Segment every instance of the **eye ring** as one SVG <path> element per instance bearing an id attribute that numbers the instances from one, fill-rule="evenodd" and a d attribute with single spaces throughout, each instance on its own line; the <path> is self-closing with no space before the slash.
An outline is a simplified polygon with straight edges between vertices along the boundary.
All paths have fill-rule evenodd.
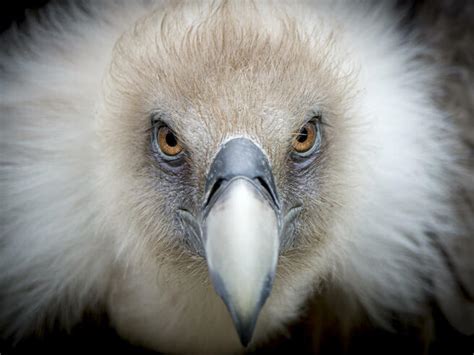
<path id="1" fill-rule="evenodd" d="M 292 147 L 294 151 L 297 155 L 305 157 L 308 156 L 316 150 L 320 143 L 321 137 L 319 123 L 319 121 L 310 121 L 305 123 L 296 134 L 292 142 Z"/>
<path id="2" fill-rule="evenodd" d="M 183 147 L 180 142 L 176 135 L 167 125 L 163 125 L 153 127 L 152 137 L 154 150 L 160 153 L 165 159 L 170 160 L 177 159 L 183 151 Z"/>

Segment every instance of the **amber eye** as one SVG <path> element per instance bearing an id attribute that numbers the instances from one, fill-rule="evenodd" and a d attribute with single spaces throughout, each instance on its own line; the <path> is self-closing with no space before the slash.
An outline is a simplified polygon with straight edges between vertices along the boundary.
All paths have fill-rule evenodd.
<path id="1" fill-rule="evenodd" d="M 171 129 L 165 126 L 162 126 L 155 129 L 155 140 L 158 146 L 160 151 L 166 156 L 171 158 L 175 157 L 183 151 L 183 148 L 180 143 L 176 136 Z"/>
<path id="2" fill-rule="evenodd" d="M 292 143 L 293 148 L 296 152 L 300 154 L 309 153 L 315 145 L 319 138 L 319 133 L 318 128 L 316 123 L 312 122 L 308 122 L 299 130 L 294 139 Z"/>

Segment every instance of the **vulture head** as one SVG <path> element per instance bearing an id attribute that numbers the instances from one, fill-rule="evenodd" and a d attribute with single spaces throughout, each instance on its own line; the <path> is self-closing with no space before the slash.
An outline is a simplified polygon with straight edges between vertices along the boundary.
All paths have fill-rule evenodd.
<path id="1" fill-rule="evenodd" d="M 98 173 L 105 186 L 100 189 L 110 223 L 116 230 L 116 241 L 124 252 L 135 251 L 138 258 L 150 260 L 157 272 L 163 263 L 177 268 L 174 274 L 182 273 L 182 279 L 197 278 L 190 284 L 210 282 L 226 306 L 244 346 L 250 341 L 259 315 L 274 286 L 277 296 L 279 287 L 293 287 L 303 294 L 311 290 L 307 280 L 323 274 L 331 245 L 330 228 L 340 209 L 346 195 L 341 176 L 351 176 L 347 169 L 352 158 L 343 152 L 350 151 L 357 156 L 357 147 L 352 147 L 352 132 L 347 123 L 355 119 L 352 100 L 355 75 L 347 67 L 335 65 L 337 46 L 330 33 L 319 32 L 317 41 L 299 28 L 294 18 L 270 17 L 268 25 L 262 27 L 263 17 L 255 11 L 240 17 L 230 4 L 203 18 L 198 26 L 193 26 L 184 18 L 181 9 L 163 16 L 162 12 L 149 16 L 122 37 L 115 46 L 105 84 L 108 89 L 99 116 L 100 150 L 103 156 Z M 274 302 L 289 303 L 293 309 L 300 304 L 293 299 L 277 298 Z M 355 184 L 356 177 L 348 179 Z"/>
<path id="2" fill-rule="evenodd" d="M 361 314 L 383 325 L 393 315 L 425 317 L 433 291 L 428 290 L 427 280 L 452 280 L 428 237 L 429 232 L 450 233 L 458 230 L 446 177 L 458 174 L 458 167 L 449 159 L 457 146 L 454 126 L 431 101 L 437 71 L 423 61 L 424 48 L 402 38 L 390 6 L 320 2 L 293 4 L 241 1 L 216 3 L 166 3 L 140 2 L 88 4 L 90 10 L 50 6 L 41 20 L 30 22 L 31 34 L 11 34 L 8 53 L 0 56 L 3 84 L 0 89 L 1 137 L 0 183 L 2 200 L 0 269 L 9 271 L 0 276 L 0 320 L 6 335 L 20 338 L 53 319 L 66 327 L 75 324 L 85 310 L 104 310 L 120 335 L 134 343 L 165 352 L 240 352 L 245 346 L 256 347 L 284 331 L 288 324 L 307 312 L 314 296 L 323 298 L 325 307 L 315 309 L 318 316 L 328 311 L 345 324 L 356 324 Z"/>

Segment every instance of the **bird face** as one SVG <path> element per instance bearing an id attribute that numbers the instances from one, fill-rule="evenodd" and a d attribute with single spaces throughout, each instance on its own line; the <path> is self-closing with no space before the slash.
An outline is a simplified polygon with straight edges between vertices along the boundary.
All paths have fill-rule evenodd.
<path id="1" fill-rule="evenodd" d="M 334 201 L 335 171 L 340 173 L 341 147 L 346 147 L 340 112 L 348 112 L 348 88 L 337 86 L 338 76 L 348 75 L 334 65 L 329 34 L 322 33 L 316 44 L 295 28 L 291 18 L 265 29 L 256 26 L 259 18 L 239 19 L 228 12 L 206 19 L 198 26 L 182 26 L 187 21 L 176 12 L 165 16 L 155 14 L 144 20 L 117 42 L 105 84 L 108 88 L 100 115 L 100 129 L 104 164 L 100 172 L 106 183 L 105 201 L 116 229 L 118 250 L 135 250 L 138 258 L 150 258 L 162 262 L 195 265 L 195 269 L 206 269 L 214 288 L 226 305 L 244 346 L 250 341 L 259 314 L 288 255 L 297 254 L 287 266 L 302 265 L 308 252 L 322 253 L 327 243 L 326 232 L 336 206 L 328 201 Z"/>

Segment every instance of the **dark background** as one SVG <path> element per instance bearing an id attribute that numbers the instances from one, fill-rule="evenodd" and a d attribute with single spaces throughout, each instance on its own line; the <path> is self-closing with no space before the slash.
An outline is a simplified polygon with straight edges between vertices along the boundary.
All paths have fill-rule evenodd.
<path id="1" fill-rule="evenodd" d="M 48 3 L 48 0 L 4 0 L 0 2 L 0 32 L 3 32 L 10 27 L 13 22 L 20 24 L 24 21 L 25 11 L 34 11 Z"/>
<path id="2" fill-rule="evenodd" d="M 43 338 L 30 338 L 14 346 L 11 340 L 0 341 L 0 355 L 37 354 L 78 354 L 104 352 L 115 354 L 151 354 L 151 352 L 134 347 L 118 337 L 116 333 L 109 327 L 106 316 L 90 315 L 85 317 L 84 321 L 70 332 L 65 332 L 61 330 L 54 330 Z M 435 308 L 436 332 L 438 340 L 427 349 L 420 345 L 415 335 L 405 330 L 400 330 L 396 333 L 390 333 L 372 328 L 370 324 L 365 328 L 357 332 L 348 349 L 350 354 L 423 354 L 440 355 L 445 354 L 474 355 L 474 337 L 466 337 L 455 332 Z M 420 9 L 431 8 L 435 11 L 441 11 L 447 16 L 455 17 L 462 13 L 465 1 L 441 0 L 437 1 L 423 0 L 398 0 L 396 5 L 406 10 L 406 14 L 403 24 L 408 30 L 417 25 Z M 0 4 L 0 33 L 5 32 L 13 23 L 21 28 L 25 18 L 25 13 L 34 12 L 49 2 L 48 0 L 30 0 L 10 1 L 2 0 Z M 309 334 L 305 334 L 305 322 L 303 321 L 293 327 L 292 338 L 270 344 L 266 350 L 259 351 L 259 353 L 308 353 L 311 347 Z M 342 348 L 338 338 L 328 335 L 328 344 L 323 347 L 323 353 L 334 354 L 342 352 Z"/>

